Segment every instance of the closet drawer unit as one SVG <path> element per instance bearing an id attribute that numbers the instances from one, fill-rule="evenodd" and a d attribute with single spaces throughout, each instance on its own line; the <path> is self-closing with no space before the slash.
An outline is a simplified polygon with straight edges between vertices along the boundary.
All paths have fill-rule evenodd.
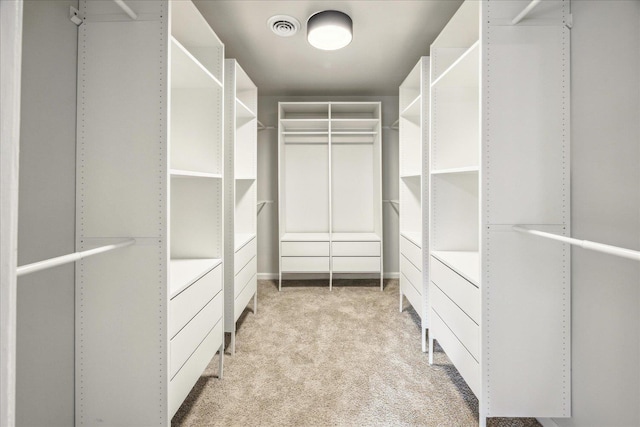
<path id="1" fill-rule="evenodd" d="M 235 317 L 234 321 L 237 321 L 240 316 L 251 300 L 255 294 L 257 290 L 257 275 L 254 275 L 244 287 L 242 291 L 234 301 L 234 309 Z"/>
<path id="2" fill-rule="evenodd" d="M 461 276 L 434 257 L 431 257 L 431 275 L 430 279 L 434 283 L 469 316 L 479 325 L 480 319 L 480 291 L 476 286 Z"/>
<path id="3" fill-rule="evenodd" d="M 422 272 L 415 267 L 404 255 L 400 255 L 400 270 L 412 284 L 416 289 L 421 291 L 423 286 Z"/>
<path id="4" fill-rule="evenodd" d="M 333 272 L 380 272 L 381 268 L 380 263 L 380 256 L 376 257 L 333 257 L 332 262 Z"/>
<path id="5" fill-rule="evenodd" d="M 205 306 L 222 288 L 222 265 L 219 265 L 206 274 L 187 288 L 170 300 L 169 305 L 169 337 L 172 338 Z"/>
<path id="6" fill-rule="evenodd" d="M 281 242 L 282 255 L 284 257 L 329 257 L 329 242 Z"/>
<path id="7" fill-rule="evenodd" d="M 436 312 L 430 319 L 430 331 L 443 349 L 449 358 L 476 396 L 480 396 L 480 365 L 464 347 L 452 332 L 451 332 Z"/>
<path id="8" fill-rule="evenodd" d="M 400 289 L 401 293 L 405 296 L 416 312 L 422 319 L 422 302 L 421 295 L 405 276 L 401 272 L 400 277 Z"/>
<path id="9" fill-rule="evenodd" d="M 248 282 L 251 278 L 256 275 L 257 271 L 257 258 L 255 255 L 244 268 L 238 273 L 234 279 L 234 298 L 237 298 Z"/>
<path id="10" fill-rule="evenodd" d="M 215 325 L 221 320 L 223 313 L 223 294 L 218 292 L 218 295 L 203 308 L 175 337 L 170 340 L 170 379 L 174 376 L 188 359 Z"/>
<path id="11" fill-rule="evenodd" d="M 234 275 L 237 275 L 242 269 L 252 258 L 256 256 L 257 252 L 257 245 L 256 238 L 254 238 L 249 242 L 247 243 L 234 254 Z"/>
<path id="12" fill-rule="evenodd" d="M 400 236 L 400 253 L 406 257 L 419 271 L 422 271 L 422 252 L 420 248 L 412 242 L 405 238 L 406 237 Z"/>
<path id="13" fill-rule="evenodd" d="M 169 416 L 172 417 L 179 408 L 215 354 L 222 345 L 222 339 L 224 335 L 222 330 L 223 322 L 218 322 L 179 371 L 171 380 L 169 386 Z"/>
<path id="14" fill-rule="evenodd" d="M 431 299 L 432 309 L 439 315 L 441 319 L 476 360 L 479 360 L 479 326 L 452 301 L 436 286 L 431 286 Z"/>
<path id="15" fill-rule="evenodd" d="M 284 256 L 281 258 L 282 272 L 329 272 L 329 257 L 318 257 L 298 256 L 294 257 L 288 256 Z M 327 251 L 328 249 L 328 242 L 327 244 Z"/>
<path id="16" fill-rule="evenodd" d="M 380 249 L 380 242 L 332 242 L 332 256 L 351 256 L 362 257 L 366 256 L 377 257 L 381 256 Z"/>

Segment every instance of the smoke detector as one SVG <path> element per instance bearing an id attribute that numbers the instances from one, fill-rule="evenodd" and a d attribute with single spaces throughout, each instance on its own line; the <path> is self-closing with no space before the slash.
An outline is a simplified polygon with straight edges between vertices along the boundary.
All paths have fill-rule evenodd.
<path id="1" fill-rule="evenodd" d="M 277 35 L 281 37 L 288 37 L 292 36 L 297 33 L 300 28 L 300 22 L 295 18 L 290 16 L 284 15 L 275 15 L 268 19 L 267 23 L 269 28 Z"/>

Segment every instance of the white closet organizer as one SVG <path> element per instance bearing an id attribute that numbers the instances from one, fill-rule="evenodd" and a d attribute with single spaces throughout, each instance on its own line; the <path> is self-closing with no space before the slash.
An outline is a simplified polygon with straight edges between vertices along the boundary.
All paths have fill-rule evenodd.
<path id="1" fill-rule="evenodd" d="M 426 333 L 428 326 L 428 240 L 429 172 L 429 106 L 430 66 L 429 57 L 422 57 L 399 87 L 400 106 L 399 117 L 399 159 L 400 163 L 399 196 L 399 208 L 400 252 L 399 260 L 400 274 L 400 311 L 403 311 L 403 295 L 407 299 L 421 319 L 422 335 L 422 351 L 427 352 Z"/>
<path id="2" fill-rule="evenodd" d="M 134 425 L 167 425 L 215 353 L 220 351 L 219 376 L 222 377 L 223 329 L 223 101 L 224 47 L 191 1 L 128 1 L 138 19 L 132 21 L 114 2 L 80 1 L 81 15 L 85 17 L 79 32 L 77 212 L 77 250 L 125 236 L 135 237 L 136 245 L 76 263 L 76 424 Z"/>
<path id="3" fill-rule="evenodd" d="M 569 105 L 570 99 L 568 1 L 545 1 L 517 26 L 510 23 L 527 5 L 526 1 L 465 1 L 431 46 L 430 263 L 430 349 L 432 361 L 434 338 L 439 343 L 480 401 L 480 425 L 485 425 L 487 417 L 567 417 L 571 415 L 570 340 L 570 250 L 542 239 L 532 239 L 512 229 L 513 224 L 523 224 L 565 235 L 569 230 Z"/>
<path id="4" fill-rule="evenodd" d="M 226 59 L 225 64 L 225 220 L 225 331 L 231 334 L 231 354 L 235 354 L 235 342 L 236 322 L 253 297 L 253 313 L 257 310 L 257 121 L 257 88 L 235 59 Z"/>
<path id="5" fill-rule="evenodd" d="M 380 273 L 380 287 L 383 288 L 382 275 L 381 147 L 381 106 L 379 102 L 309 102 L 303 103 L 287 102 L 279 104 L 279 199 L 280 265 L 279 286 L 281 290 L 283 273 L 328 273 L 330 288 L 332 288 L 333 273 Z"/>

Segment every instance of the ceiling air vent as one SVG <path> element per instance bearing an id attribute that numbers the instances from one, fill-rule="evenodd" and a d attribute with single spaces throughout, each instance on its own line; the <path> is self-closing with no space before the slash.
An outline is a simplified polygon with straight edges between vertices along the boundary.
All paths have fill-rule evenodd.
<path id="1" fill-rule="evenodd" d="M 290 16 L 284 15 L 275 15 L 270 18 L 267 22 L 270 29 L 277 35 L 281 37 L 288 37 L 292 36 L 297 33 L 300 27 L 300 22 L 296 19 Z"/>

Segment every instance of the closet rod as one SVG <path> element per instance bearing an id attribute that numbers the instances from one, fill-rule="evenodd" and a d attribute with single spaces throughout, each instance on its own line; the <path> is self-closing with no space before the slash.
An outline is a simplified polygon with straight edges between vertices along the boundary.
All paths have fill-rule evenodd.
<path id="1" fill-rule="evenodd" d="M 532 229 L 521 225 L 516 225 L 511 228 L 516 231 L 537 236 L 559 241 L 573 245 L 579 246 L 583 248 L 608 254 L 640 261 L 640 251 L 633 250 L 586 240 L 581 240 Z"/>
<path id="2" fill-rule="evenodd" d="M 132 245 L 135 243 L 135 239 L 129 239 L 119 243 L 103 246 L 85 251 L 77 252 L 37 262 L 17 267 L 17 276 L 21 276 L 27 274 L 58 266 L 69 263 L 74 262 L 87 257 L 117 249 Z"/>
<path id="3" fill-rule="evenodd" d="M 137 20 L 137 14 L 126 4 L 124 0 L 114 0 L 115 3 L 133 20 Z"/>
<path id="4" fill-rule="evenodd" d="M 513 19 L 511 23 L 512 25 L 516 25 L 517 24 L 529 14 L 541 1 L 542 0 L 532 0 L 527 7 L 526 7 Z"/>

